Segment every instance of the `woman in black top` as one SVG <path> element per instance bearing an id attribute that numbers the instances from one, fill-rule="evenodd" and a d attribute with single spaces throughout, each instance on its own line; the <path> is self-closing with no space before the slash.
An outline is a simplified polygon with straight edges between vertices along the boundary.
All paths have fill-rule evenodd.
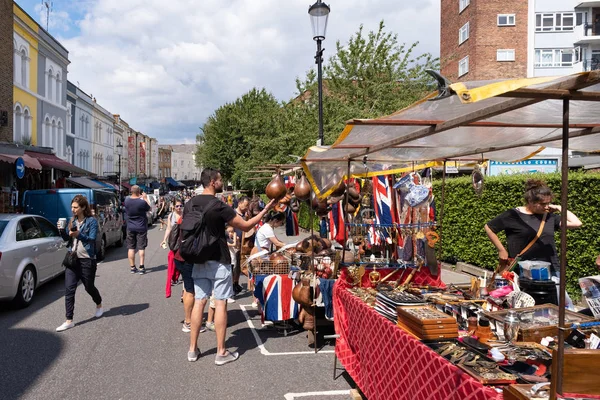
<path id="1" fill-rule="evenodd" d="M 500 263 L 507 263 L 509 257 L 514 258 L 532 241 L 540 227 L 543 216 L 547 212 L 545 226 L 540 236 L 527 252 L 521 255 L 521 260 L 537 260 L 551 263 L 551 275 L 558 278 L 560 265 L 557 255 L 554 233 L 560 229 L 560 217 L 557 213 L 561 213 L 561 206 L 552 204 L 553 194 L 550 188 L 541 180 L 530 179 L 526 181 L 524 197 L 525 206 L 517 207 L 504 212 L 486 224 L 485 230 L 489 238 L 498 251 Z M 567 210 L 567 230 L 581 227 L 582 223 L 573 213 Z M 496 234 L 501 231 L 506 232 L 508 251 L 504 246 Z"/>

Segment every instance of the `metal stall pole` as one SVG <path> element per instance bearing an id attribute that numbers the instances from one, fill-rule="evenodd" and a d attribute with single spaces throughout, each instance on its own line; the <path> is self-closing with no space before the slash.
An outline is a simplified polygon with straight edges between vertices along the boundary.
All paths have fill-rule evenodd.
<path id="1" fill-rule="evenodd" d="M 445 203 L 445 194 L 446 172 L 446 165 L 447 161 L 445 159 L 443 163 L 442 182 L 441 200 L 440 209 L 440 215 L 439 222 L 438 226 L 440 231 L 439 239 L 439 247 L 437 259 L 440 260 L 442 259 L 443 249 L 443 241 L 444 233 L 442 232 L 443 228 L 443 222 Z"/>
<path id="2" fill-rule="evenodd" d="M 567 261 L 566 257 L 567 247 L 567 240 L 566 236 L 567 230 L 567 214 L 568 192 L 568 167 L 569 129 L 569 111 L 570 103 L 568 98 L 563 99 L 562 155 L 561 198 L 561 230 L 560 237 L 561 243 L 560 266 L 559 303 L 559 321 L 558 340 L 557 377 L 551 377 L 557 380 L 556 389 L 557 393 L 562 393 L 563 373 L 564 349 L 565 331 L 564 333 L 565 315 L 565 307 L 566 297 L 565 293 L 566 281 L 566 267 Z"/>
<path id="3" fill-rule="evenodd" d="M 316 306 L 316 302 L 314 297 L 314 293 L 316 293 L 316 269 L 314 263 L 314 251 L 311 250 L 311 255 L 310 268 L 313 272 L 313 288 L 312 286 L 313 294 L 313 300 L 312 304 L 313 314 L 313 327 L 312 332 L 313 340 L 313 344 L 315 351 L 315 355 L 317 352 L 317 331 Z M 311 237 L 310 241 L 312 244 L 312 238 L 314 235 L 314 215 L 316 212 L 312 206 L 312 199 L 316 194 L 313 189 L 311 184 L 311 195 L 309 201 L 310 220 L 311 232 Z"/>
<path id="4" fill-rule="evenodd" d="M 350 175 L 351 160 L 349 158 L 348 163 L 346 178 L 347 180 L 345 198 L 344 203 L 339 207 L 341 207 L 340 211 L 343 213 L 344 227 L 344 232 L 346 232 L 346 236 L 348 236 L 347 224 L 349 223 L 347 214 L 344 208 L 344 204 L 348 204 L 349 197 L 349 193 Z M 341 244 L 343 245 L 341 264 L 345 258 L 346 246 L 346 242 L 347 240 L 344 236 L 345 242 Z M 337 266 L 334 272 L 338 273 L 337 272 Z"/>

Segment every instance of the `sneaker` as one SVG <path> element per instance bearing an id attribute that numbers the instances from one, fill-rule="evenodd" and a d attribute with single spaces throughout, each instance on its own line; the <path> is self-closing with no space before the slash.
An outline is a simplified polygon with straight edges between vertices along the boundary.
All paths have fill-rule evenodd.
<path id="1" fill-rule="evenodd" d="M 215 364 L 220 366 L 237 360 L 239 358 L 239 354 L 237 351 L 233 352 L 228 351 L 227 349 L 225 355 L 222 356 L 218 355 L 215 356 Z"/>
<path id="2" fill-rule="evenodd" d="M 183 322 L 182 328 L 182 332 L 188 333 L 191 332 L 191 325 L 192 324 Z"/>
<path id="3" fill-rule="evenodd" d="M 210 323 L 208 321 L 205 325 L 205 327 L 206 329 L 214 332 L 215 331 L 215 327 L 214 323 Z"/>
<path id="4" fill-rule="evenodd" d="M 98 308 L 97 307 L 94 315 L 94 317 L 98 318 L 102 317 L 103 313 L 104 312 L 102 307 Z"/>
<path id="5" fill-rule="evenodd" d="M 137 273 L 140 275 L 144 275 L 146 270 L 144 270 L 146 269 L 141 267 L 139 268 Z"/>
<path id="6" fill-rule="evenodd" d="M 256 301 L 252 302 L 251 306 L 252 308 L 256 308 L 258 307 L 258 303 L 259 302 Z"/>
<path id="7" fill-rule="evenodd" d="M 227 301 L 227 303 L 235 303 L 236 301 L 236 300 L 232 298 L 228 298 Z"/>
<path id="8" fill-rule="evenodd" d="M 138 272 L 138 269 L 134 266 L 135 267 L 130 267 L 130 271 L 133 275 L 134 274 Z"/>
<path id="9" fill-rule="evenodd" d="M 207 331 L 207 328 L 204 326 L 202 326 L 199 331 L 199 333 L 203 333 Z"/>
<path id="10" fill-rule="evenodd" d="M 56 328 L 56 332 L 61 332 L 69 329 L 74 327 L 74 323 L 72 322 L 69 323 L 65 321 L 65 322 L 58 327 Z"/>
<path id="11" fill-rule="evenodd" d="M 197 347 L 195 350 L 196 351 L 188 351 L 188 353 L 187 357 L 189 362 L 193 362 L 197 361 L 200 355 L 200 351 Z"/>

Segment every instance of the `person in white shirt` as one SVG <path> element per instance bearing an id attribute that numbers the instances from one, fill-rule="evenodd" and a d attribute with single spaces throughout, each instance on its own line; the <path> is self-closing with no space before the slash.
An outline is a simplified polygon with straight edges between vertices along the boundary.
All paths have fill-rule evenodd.
<path id="1" fill-rule="evenodd" d="M 277 212 L 273 211 L 265 216 L 265 223 L 257 232 L 255 240 L 255 246 L 253 250 L 253 253 L 264 250 L 271 252 L 272 244 L 279 248 L 286 244 L 282 242 L 275 236 L 274 228 L 276 228 L 284 225 L 285 221 L 285 214 L 282 212 Z"/>

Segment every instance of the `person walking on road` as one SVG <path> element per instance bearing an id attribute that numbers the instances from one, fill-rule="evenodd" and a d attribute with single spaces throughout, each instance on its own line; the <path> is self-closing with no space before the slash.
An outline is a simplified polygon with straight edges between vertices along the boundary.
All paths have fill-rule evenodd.
<path id="1" fill-rule="evenodd" d="M 65 268 L 65 295 L 66 321 L 55 329 L 58 333 L 74 327 L 73 319 L 74 313 L 75 294 L 79 281 L 82 281 L 86 291 L 92 298 L 96 305 L 95 318 L 103 316 L 102 298 L 95 284 L 95 278 L 97 266 L 95 254 L 95 248 L 98 229 L 98 222 L 91 214 L 89 204 L 85 196 L 79 194 L 73 198 L 71 206 L 73 217 L 68 226 L 68 234 L 64 226 L 57 225 L 63 239 L 70 241 L 72 251 L 77 254 L 76 263 L 72 268 Z"/>
<path id="2" fill-rule="evenodd" d="M 225 346 L 227 319 L 226 300 L 233 295 L 233 290 L 231 266 L 231 259 L 225 234 L 225 223 L 247 232 L 254 226 L 275 203 L 274 199 L 256 216 L 247 221 L 235 213 L 233 208 L 215 198 L 216 193 L 222 193 L 223 187 L 222 177 L 219 171 L 211 168 L 205 168 L 201 174 L 201 182 L 204 188 L 203 194 L 194 197 L 185 205 L 183 218 L 194 207 L 202 210 L 211 207 L 204 215 L 207 233 L 218 240 L 214 243 L 209 260 L 204 263 L 194 265 L 192 276 L 194 281 L 195 301 L 192 311 L 192 320 L 190 336 L 190 343 L 187 356 L 189 361 L 195 362 L 199 357 L 198 339 L 204 311 L 208 299 L 212 293 L 215 299 L 215 316 L 214 320 L 217 342 L 217 352 L 215 358 L 215 365 L 223 365 L 238 359 L 238 352 L 227 350 Z"/>
<path id="3" fill-rule="evenodd" d="M 144 264 L 145 258 L 145 249 L 147 246 L 147 238 L 148 224 L 147 213 L 151 208 L 149 200 L 146 194 L 141 192 L 141 188 L 137 185 L 131 186 L 131 196 L 125 200 L 124 206 L 127 223 L 127 237 L 126 239 L 128 251 L 128 257 L 130 265 L 130 271 L 132 274 L 137 273 L 141 275 L 145 274 L 145 268 Z M 139 255 L 139 269 L 136 268 L 135 259 L 136 250 Z"/>

